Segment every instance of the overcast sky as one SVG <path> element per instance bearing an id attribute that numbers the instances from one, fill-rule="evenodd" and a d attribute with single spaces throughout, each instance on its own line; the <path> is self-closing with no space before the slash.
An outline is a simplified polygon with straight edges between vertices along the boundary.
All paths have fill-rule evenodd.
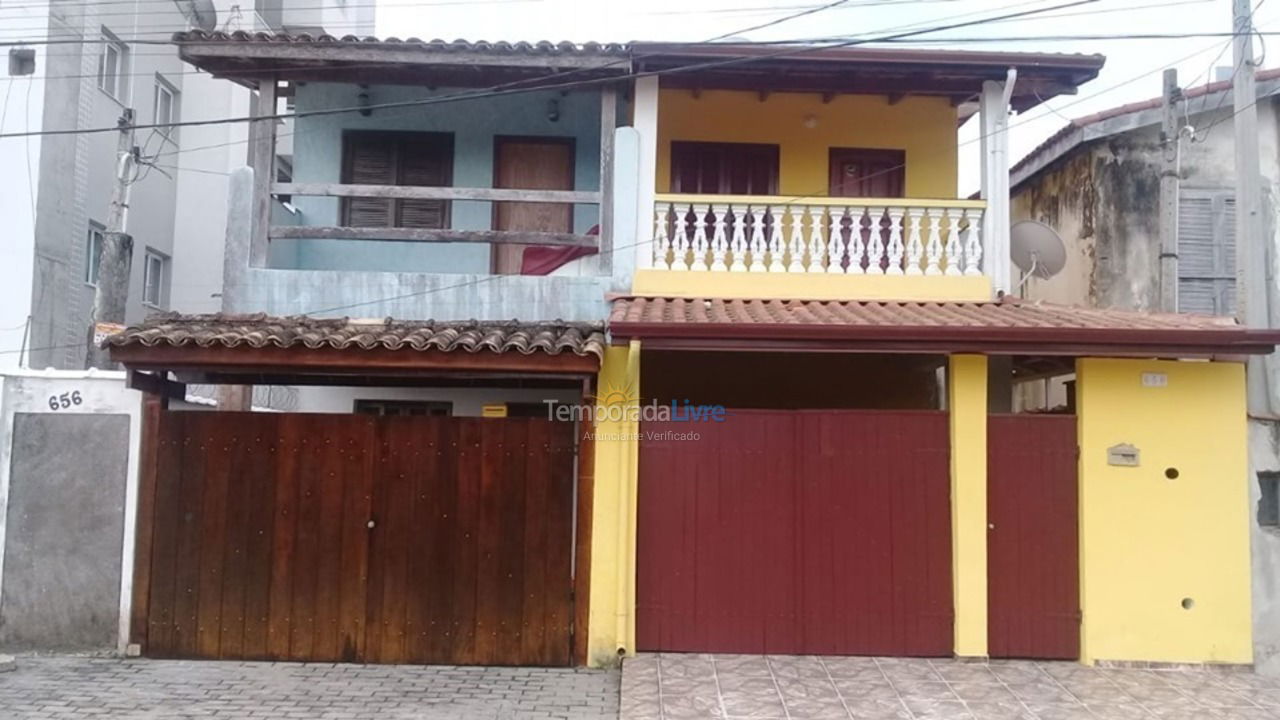
<path id="1" fill-rule="evenodd" d="M 827 0 L 448 0 L 382 0 L 377 7 L 377 32 L 381 36 L 484 40 L 555 40 L 624 42 L 634 40 L 695 41 L 730 33 L 752 40 L 810 39 L 837 36 L 879 36 L 908 28 L 929 27 L 1063 4 L 1066 0 L 856 0 L 760 30 L 742 30 L 831 2 Z M 1062 96 L 1011 121 L 1011 147 L 1014 161 L 1072 118 L 1159 94 L 1162 68 L 1176 66 L 1183 87 L 1211 80 L 1214 66 L 1231 66 L 1229 39 L 1020 41 L 1015 38 L 1060 35 L 1199 32 L 1228 32 L 1231 28 L 1231 0 L 1100 0 L 1085 6 L 1047 12 L 1042 15 L 922 36 L 936 41 L 908 46 L 1105 54 L 1108 62 L 1098 78 L 1082 87 L 1077 96 Z M 978 186 L 977 122 L 971 121 L 961 131 L 960 193 L 966 194 Z M 1263 32 L 1279 28 L 1280 4 L 1260 6 L 1254 23 Z M 1000 39 L 987 42 L 972 42 L 977 38 Z"/>

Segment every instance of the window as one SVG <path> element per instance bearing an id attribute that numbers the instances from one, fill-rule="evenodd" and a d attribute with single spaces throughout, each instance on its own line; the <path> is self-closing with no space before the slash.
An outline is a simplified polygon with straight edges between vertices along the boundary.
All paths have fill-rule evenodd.
<path id="1" fill-rule="evenodd" d="M 168 262 L 168 258 L 153 250 L 148 249 L 145 258 L 142 299 L 145 304 L 159 308 L 163 303 L 164 295 L 163 288 Z"/>
<path id="2" fill-rule="evenodd" d="M 1178 246 L 1178 311 L 1218 315 L 1232 315 L 1235 311 L 1235 206 L 1233 191 L 1183 188 L 1179 194 L 1177 242 Z"/>
<path id="3" fill-rule="evenodd" d="M 116 100 L 124 101 L 128 89 L 129 55 L 128 47 L 105 28 L 103 28 L 101 46 L 98 65 L 98 87 Z"/>
<path id="4" fill-rule="evenodd" d="M 671 144 L 671 191 L 678 193 L 713 194 L 765 195 L 777 195 L 779 168 L 779 146 L 766 144 L 698 142 L 678 141 Z"/>
<path id="5" fill-rule="evenodd" d="M 173 86 L 161 77 L 157 75 L 155 87 L 153 111 L 153 123 L 161 127 L 164 134 L 172 136 L 173 129 L 168 126 L 178 121 L 178 93 Z"/>
<path id="6" fill-rule="evenodd" d="M 452 180 L 453 135 L 445 133 L 413 132 L 361 132 L 347 132 L 344 138 L 342 182 L 346 184 L 421 186 L 451 186 Z M 349 227 L 390 227 L 443 229 L 449 226 L 450 202 L 441 200 L 367 198 L 344 198 L 342 206 L 342 224 Z"/>
<path id="7" fill-rule="evenodd" d="M 105 238 L 105 227 L 91 220 L 87 233 L 85 246 L 84 281 L 95 288 L 99 278 L 101 256 Z"/>
<path id="8" fill-rule="evenodd" d="M 1257 510 L 1257 521 L 1259 526 L 1263 528 L 1280 529 L 1280 473 L 1263 471 L 1257 474 L 1260 488 L 1260 495 Z"/>
<path id="9" fill-rule="evenodd" d="M 382 416 L 427 416 L 446 417 L 452 415 L 452 403 L 445 401 L 413 401 L 356 399 L 354 405 L 354 413 L 359 414 Z"/>

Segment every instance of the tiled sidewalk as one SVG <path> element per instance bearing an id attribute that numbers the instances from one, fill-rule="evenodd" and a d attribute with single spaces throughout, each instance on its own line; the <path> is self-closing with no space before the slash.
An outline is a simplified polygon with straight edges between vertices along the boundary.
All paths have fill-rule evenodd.
<path id="1" fill-rule="evenodd" d="M 643 654 L 623 664 L 621 720 L 700 720 L 706 718 L 776 718 L 780 720 L 918 719 L 975 720 L 1269 720 L 1280 718 L 1280 679 L 1261 677 L 1242 670 L 1173 669 L 1161 670 L 1088 668 L 1077 664 L 1006 661 L 983 663 L 941 660 L 834 657 Z"/>

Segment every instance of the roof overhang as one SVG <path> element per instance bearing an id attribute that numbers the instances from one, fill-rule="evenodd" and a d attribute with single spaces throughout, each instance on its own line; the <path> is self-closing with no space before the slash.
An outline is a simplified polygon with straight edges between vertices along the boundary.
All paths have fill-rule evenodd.
<path id="1" fill-rule="evenodd" d="M 1011 67 L 1019 73 L 1010 104 L 1020 113 L 1058 95 L 1074 94 L 1078 86 L 1096 77 L 1106 59 L 1101 55 L 989 52 L 873 47 L 832 47 L 699 43 L 637 43 L 630 44 L 636 71 L 663 71 L 663 87 L 798 92 L 944 96 L 957 105 L 976 98 L 985 80 L 1004 81 Z"/>
<path id="2" fill-rule="evenodd" d="M 645 348 L 675 350 L 898 353 L 971 353 L 1011 355 L 1202 358 L 1271 353 L 1280 341 L 1280 331 L 1247 329 L 1221 318 L 1088 309 L 1015 302 L 851 302 L 653 298 L 622 298 L 615 300 L 609 327 L 614 344 L 640 338 Z"/>
<path id="3" fill-rule="evenodd" d="M 592 376 L 600 369 L 605 338 L 599 325 L 557 323 L 414 323 L 295 317 L 190 315 L 157 315 L 106 339 L 112 358 L 133 371 L 172 372 L 185 382 L 272 384 L 408 384 L 440 377 L 455 385 L 471 382 L 525 380 Z"/>

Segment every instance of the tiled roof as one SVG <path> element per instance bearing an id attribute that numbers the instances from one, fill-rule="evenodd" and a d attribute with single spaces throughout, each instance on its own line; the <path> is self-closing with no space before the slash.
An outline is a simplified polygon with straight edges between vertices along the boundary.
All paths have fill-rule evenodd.
<path id="1" fill-rule="evenodd" d="M 985 346 L 1039 345 L 1044 347 L 1068 344 L 1130 349 L 1149 347 L 1198 349 L 1204 352 L 1268 352 L 1280 339 L 1277 331 L 1250 331 L 1229 318 L 1184 314 L 1163 314 L 1107 309 L 1095 309 L 1008 300 L 985 302 L 921 302 L 691 299 L 664 297 L 627 297 L 614 300 L 609 326 L 615 342 L 622 338 L 705 338 L 771 341 L 777 340 L 899 342 L 904 344 Z"/>
<path id="2" fill-rule="evenodd" d="M 1163 98 L 1159 96 L 1110 108 L 1072 120 L 1017 161 L 1011 168 L 1011 173 L 1016 173 L 1055 144 L 1065 139 L 1078 129 L 1085 128 L 1107 120 L 1138 112 L 1157 109 L 1162 106 Z M 1232 86 L 1232 80 L 1222 80 L 1208 83 L 1182 90 L 1184 100 L 1190 100 L 1230 90 Z M 1255 77 L 1256 81 L 1263 82 L 1280 79 L 1280 68 L 1272 68 L 1258 71 Z M 1203 108 L 1193 112 L 1202 112 Z"/>
<path id="3" fill-rule="evenodd" d="M 563 352 L 602 358 L 605 341 L 601 326 L 581 323 L 459 322 L 406 322 L 389 319 L 381 320 L 321 319 L 302 316 L 284 317 L 221 314 L 183 315 L 170 313 L 155 315 L 108 338 L 105 344 L 120 347 L 137 345 L 148 346 L 247 347 L 365 349 L 483 352 L 557 355 Z"/>
<path id="4" fill-rule="evenodd" d="M 217 42 L 378 46 L 418 46 L 425 50 L 439 51 L 480 52 L 503 55 L 627 55 L 630 49 L 627 44 L 590 42 L 579 44 L 568 42 L 537 41 L 533 42 L 478 41 L 406 38 L 344 35 L 340 37 L 328 34 L 251 32 L 237 31 L 229 33 L 220 31 L 210 32 L 197 29 L 173 34 L 173 41 L 179 43 L 194 43 Z"/>

